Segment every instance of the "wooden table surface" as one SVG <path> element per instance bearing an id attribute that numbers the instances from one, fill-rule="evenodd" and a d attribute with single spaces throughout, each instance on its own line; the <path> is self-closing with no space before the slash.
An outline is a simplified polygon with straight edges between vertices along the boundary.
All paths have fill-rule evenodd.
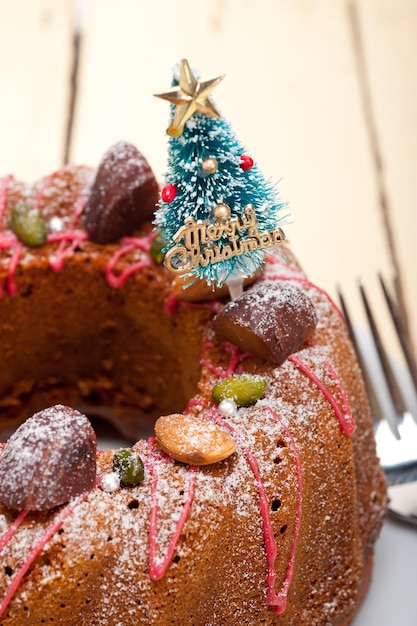
<path id="1" fill-rule="evenodd" d="M 357 278 L 362 277 L 379 309 L 383 308 L 376 276 L 381 271 L 390 282 L 398 273 L 398 293 L 405 303 L 411 335 L 417 345 L 416 243 L 417 225 L 417 0 L 105 0 L 0 0 L 0 175 L 11 173 L 21 179 L 34 180 L 56 169 L 65 160 L 96 166 L 105 150 L 120 138 L 134 142 L 148 158 L 159 178 L 165 172 L 168 104 L 152 96 L 170 86 L 172 66 L 184 57 L 207 78 L 226 73 L 226 78 L 214 93 L 214 100 L 268 177 L 278 182 L 282 199 L 290 203 L 291 221 L 285 231 L 310 278 L 334 295 L 337 283 L 342 286 L 358 323 L 365 323 L 357 294 Z M 383 332 L 392 347 L 392 336 L 388 321 L 383 319 Z"/>

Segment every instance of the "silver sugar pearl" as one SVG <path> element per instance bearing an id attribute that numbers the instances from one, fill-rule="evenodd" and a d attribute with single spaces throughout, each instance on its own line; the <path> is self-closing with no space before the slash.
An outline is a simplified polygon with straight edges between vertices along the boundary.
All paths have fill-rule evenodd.
<path id="1" fill-rule="evenodd" d="M 62 219 L 62 218 L 55 216 L 50 219 L 49 224 L 49 230 L 52 232 L 57 232 L 62 231 L 64 227 L 64 223 Z"/>
<path id="2" fill-rule="evenodd" d="M 117 491 L 120 487 L 120 480 L 118 472 L 109 472 L 101 475 L 100 485 L 103 491 L 111 493 Z"/>
<path id="3" fill-rule="evenodd" d="M 219 403 L 218 408 L 219 412 L 225 417 L 231 417 L 236 414 L 237 408 L 236 404 L 234 400 L 230 398 L 226 398 Z"/>

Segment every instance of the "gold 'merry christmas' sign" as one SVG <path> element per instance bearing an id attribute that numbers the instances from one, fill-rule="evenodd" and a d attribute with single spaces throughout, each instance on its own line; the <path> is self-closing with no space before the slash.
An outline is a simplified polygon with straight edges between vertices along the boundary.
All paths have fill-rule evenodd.
<path id="1" fill-rule="evenodd" d="M 218 220 L 208 223 L 189 217 L 185 218 L 183 225 L 177 230 L 172 239 L 175 245 L 166 252 L 164 263 L 170 271 L 182 274 L 186 273 L 194 269 L 227 260 L 254 250 L 270 248 L 283 242 L 286 236 L 280 227 L 269 231 L 259 231 L 254 206 L 250 204 L 246 205 L 240 217 L 230 218 L 230 208 L 224 204 L 215 207 L 214 214 Z M 227 243 L 215 244 L 227 236 Z"/>

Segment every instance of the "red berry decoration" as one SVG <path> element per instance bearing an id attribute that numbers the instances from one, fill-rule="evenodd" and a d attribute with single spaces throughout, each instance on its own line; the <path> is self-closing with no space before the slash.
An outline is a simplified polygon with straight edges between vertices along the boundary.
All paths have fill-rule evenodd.
<path id="1" fill-rule="evenodd" d="M 171 183 L 165 185 L 162 190 L 161 193 L 161 197 L 163 201 L 168 203 L 174 200 L 176 193 L 177 189 L 175 185 Z"/>
<path id="2" fill-rule="evenodd" d="M 254 163 L 254 162 L 253 158 L 248 155 L 241 155 L 240 158 L 240 166 L 243 171 L 247 171 L 251 169 L 253 167 Z"/>

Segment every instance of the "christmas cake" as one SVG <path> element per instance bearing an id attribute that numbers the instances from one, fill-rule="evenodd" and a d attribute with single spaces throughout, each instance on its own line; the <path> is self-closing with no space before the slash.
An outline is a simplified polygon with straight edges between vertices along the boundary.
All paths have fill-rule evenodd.
<path id="1" fill-rule="evenodd" d="M 156 215 L 152 217 L 160 190 L 146 161 L 131 144 L 119 143 L 107 152 L 98 170 L 68 165 L 32 186 L 8 176 L 0 179 L 0 343 L 0 420 L 4 433 L 21 424 L 3 445 L 0 457 L 0 622 L 4 626 L 53 623 L 78 626 L 154 625 L 211 626 L 241 625 L 344 626 L 350 624 L 369 584 L 374 547 L 386 509 L 385 481 L 375 454 L 371 419 L 362 380 L 339 310 L 325 292 L 307 279 L 284 242 L 279 219 L 283 209 L 225 123 L 211 107 L 207 85 L 194 80 L 186 62 L 178 85 L 197 91 L 191 116 L 177 104 L 170 127 L 171 163 Z M 129 448 L 97 450 L 95 434 L 84 412 L 109 418 L 133 442 Z"/>

